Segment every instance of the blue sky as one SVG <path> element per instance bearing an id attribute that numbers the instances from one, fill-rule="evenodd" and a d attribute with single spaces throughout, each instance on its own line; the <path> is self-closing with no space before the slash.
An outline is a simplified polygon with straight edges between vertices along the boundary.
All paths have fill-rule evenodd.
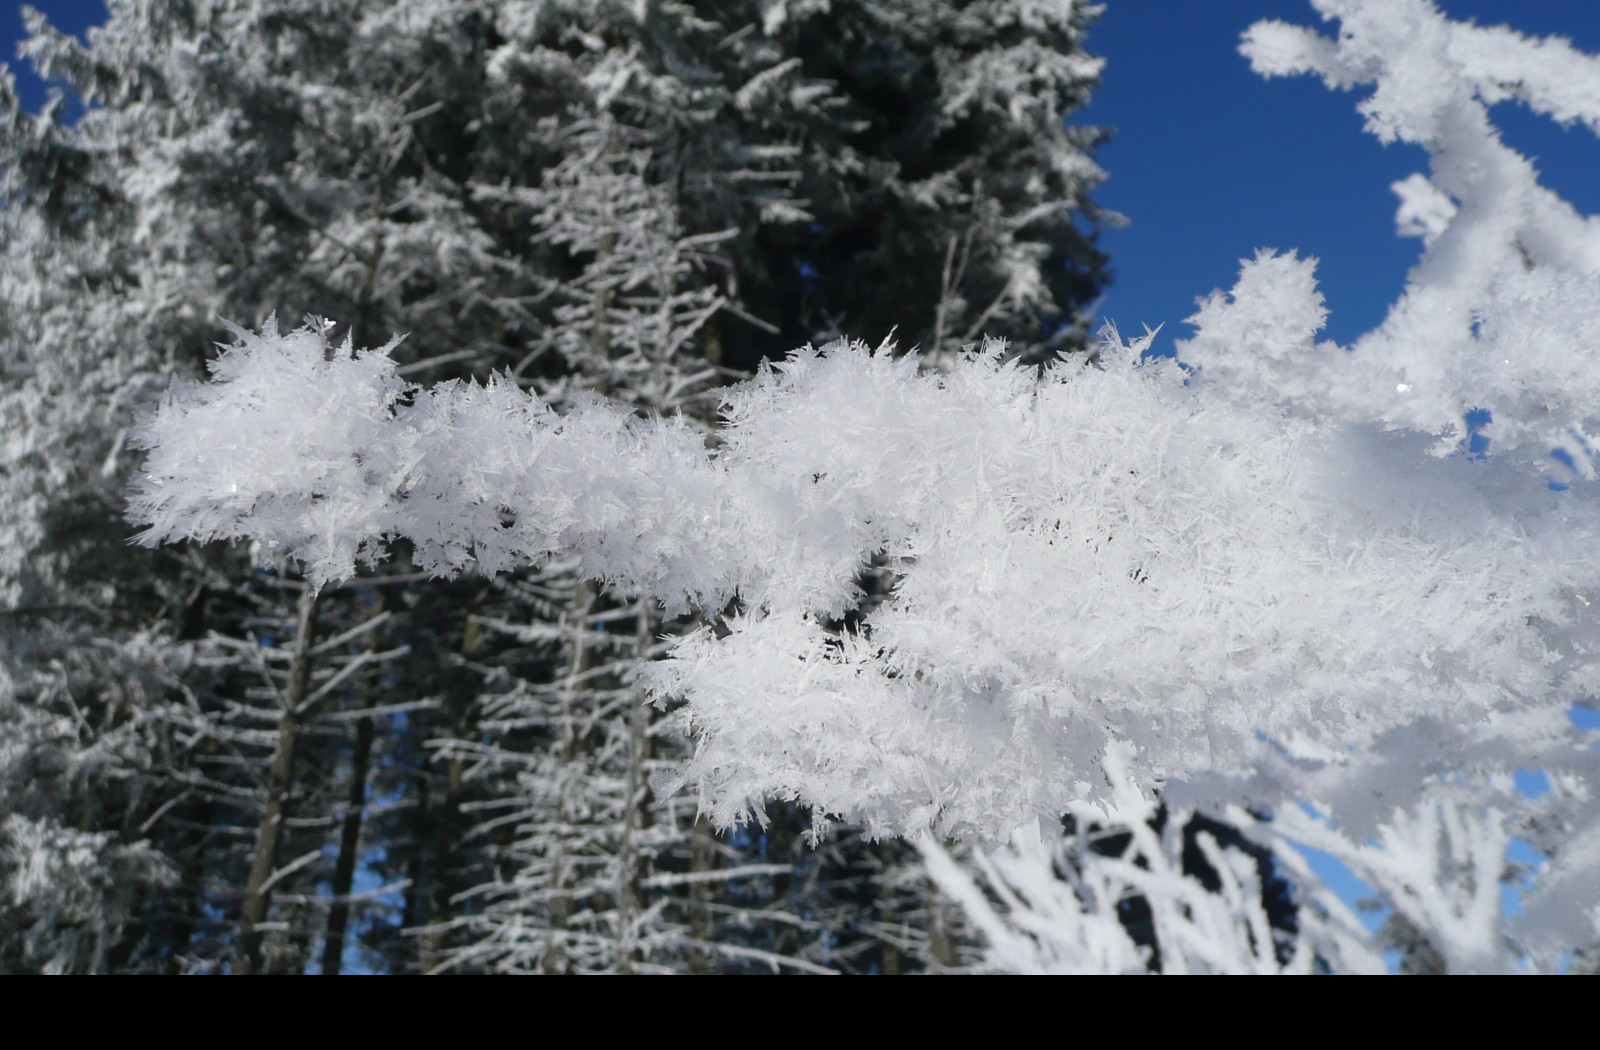
<path id="1" fill-rule="evenodd" d="M 1088 40 L 1091 51 L 1108 59 L 1103 86 L 1079 120 L 1117 129 L 1099 159 L 1111 176 L 1096 196 L 1102 204 L 1129 217 L 1130 226 L 1103 234 L 1117 277 L 1101 304 L 1101 315 L 1136 333 L 1141 323 L 1166 324 L 1158 347 L 1183 334 L 1196 297 L 1233 283 L 1239 261 L 1261 247 L 1298 250 L 1321 259 L 1319 272 L 1330 310 L 1329 335 L 1345 343 L 1379 322 L 1420 250 L 1420 242 L 1394 237 L 1391 183 L 1427 166 L 1424 153 L 1409 146 L 1384 147 L 1363 131 L 1352 94 L 1331 92 L 1312 78 L 1265 80 L 1254 75 L 1237 51 L 1238 36 L 1255 20 L 1274 17 L 1312 25 L 1318 18 L 1306 0 L 1107 0 L 1105 13 Z M 1549 183 L 1586 213 L 1600 212 L 1600 142 L 1582 128 L 1567 130 L 1508 104 L 1495 113 L 1508 141 L 1537 160 Z M 1587 52 L 1600 52 L 1600 0 L 1438 0 L 1451 16 L 1512 26 L 1528 34 L 1563 34 Z M 103 19 L 103 5 L 93 0 L 34 0 L 60 28 L 78 32 Z M 20 4 L 8 1 L 0 5 L 0 27 L 9 56 L 21 31 Z M 43 98 L 42 86 L 17 70 L 25 101 L 34 106 Z"/>
<path id="2" fill-rule="evenodd" d="M 1319 275 L 1331 312 L 1328 334 L 1344 343 L 1379 323 L 1420 251 L 1420 242 L 1394 236 L 1391 183 L 1426 167 L 1426 155 L 1417 147 L 1383 146 L 1362 130 L 1354 94 L 1331 92 L 1313 77 L 1262 79 L 1236 51 L 1241 32 L 1262 17 L 1316 26 L 1318 17 L 1306 0 L 1109 0 L 1088 46 L 1107 60 L 1103 86 L 1081 120 L 1117 129 L 1098 159 L 1111 176 L 1096 196 L 1101 204 L 1129 216 L 1130 226 L 1103 235 L 1117 275 L 1100 311 L 1126 331 L 1138 332 L 1140 323 L 1166 323 L 1165 336 L 1185 336 L 1195 297 L 1233 283 L 1239 261 L 1261 247 L 1297 250 L 1320 259 Z M 1600 142 L 1580 127 L 1567 131 L 1514 105 L 1495 109 L 1508 142 L 1538 160 L 1547 182 L 1585 212 L 1600 212 Z M 1565 35 L 1583 50 L 1600 53 L 1600 1 L 1582 0 L 1440 0 L 1439 6 L 1453 17 L 1511 26 L 1531 35 Z"/>

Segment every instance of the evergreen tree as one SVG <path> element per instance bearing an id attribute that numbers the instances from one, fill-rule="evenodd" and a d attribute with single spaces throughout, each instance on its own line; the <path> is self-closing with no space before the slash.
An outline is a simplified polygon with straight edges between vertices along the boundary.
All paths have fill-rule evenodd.
<path id="1" fill-rule="evenodd" d="M 938 355 L 986 335 L 1011 339 L 1031 355 L 1084 346 L 1086 310 L 1107 279 L 1106 259 L 1095 246 L 1094 228 L 1106 218 L 1088 196 L 1104 175 L 1091 159 L 1104 130 L 1066 123 L 1098 84 L 1102 63 L 1083 48 L 1096 9 L 1076 0 L 879 0 L 822 4 L 786 0 L 764 0 L 760 4 L 713 3 L 731 34 L 716 50 L 743 74 L 734 113 L 793 149 L 795 206 L 806 212 L 797 222 L 747 225 L 737 269 L 745 301 L 779 330 L 752 343 L 770 356 L 781 355 L 804 339 L 819 343 L 845 335 L 877 343 L 894 331 L 900 344 Z"/>
<path id="2" fill-rule="evenodd" d="M 892 969 L 921 885 L 907 852 L 843 836 L 817 854 L 803 851 L 804 821 L 775 809 L 769 831 L 718 841 L 683 799 L 653 798 L 647 786 L 677 760 L 679 747 L 633 683 L 637 663 L 692 621 L 664 621 L 552 564 L 494 583 L 441 585 L 416 578 L 432 565 L 403 548 L 356 587 L 303 606 L 301 583 L 267 551 L 131 552 L 118 513 L 132 416 L 174 377 L 198 374 L 226 319 L 253 329 L 313 313 L 342 321 L 325 344 L 374 345 L 408 332 L 394 352 L 406 375 L 439 380 L 502 373 L 562 406 L 602 393 L 701 428 L 711 442 L 716 386 L 765 356 L 845 330 L 948 350 L 980 330 L 1011 333 L 1046 354 L 1081 337 L 1078 314 L 1106 273 L 1092 238 L 1095 132 L 1064 125 L 1099 73 L 1080 45 L 1089 10 L 1077 4 L 857 2 L 528 3 L 505 0 L 117 0 L 86 46 L 31 14 L 25 57 L 84 108 L 74 120 L 64 95 L 33 116 L 1 88 L 0 354 L 8 381 L 0 405 L 8 440 L 0 470 L 0 568 L 10 682 L 3 714 L 29 742 L 11 767 L 80 770 L 57 791 L 7 794 L 30 823 L 100 836 L 94 849 L 17 824 L 8 871 L 99 856 L 97 942 L 65 949 L 69 908 L 35 897 L 4 935 L 22 966 L 301 969 L 319 957 L 324 972 L 361 950 L 381 969 L 546 965 L 547 948 L 507 947 L 503 933 L 549 903 L 549 851 L 568 831 L 594 861 L 585 876 L 556 875 L 572 932 L 605 943 L 581 968 L 822 966 Z"/>

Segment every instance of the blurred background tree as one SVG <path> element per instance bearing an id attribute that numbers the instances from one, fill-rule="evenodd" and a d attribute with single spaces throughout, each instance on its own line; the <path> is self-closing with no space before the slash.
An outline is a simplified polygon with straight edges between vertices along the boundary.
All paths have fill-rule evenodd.
<path id="1" fill-rule="evenodd" d="M 254 329 L 312 314 L 340 319 L 358 347 L 408 335 L 396 351 L 406 375 L 429 380 L 505 375 L 558 404 L 596 392 L 697 421 L 714 442 L 716 387 L 796 345 L 845 333 L 945 354 L 982 333 L 1006 335 L 1036 360 L 1084 345 L 1086 309 L 1108 277 L 1096 240 L 1097 130 L 1065 125 L 1097 83 L 1101 65 L 1083 49 L 1093 10 L 1082 3 L 726 0 L 571 5 L 490 0 L 112 0 L 106 22 L 79 41 L 30 10 L 21 56 L 53 90 L 33 113 L 0 76 L 0 426 L 0 644 L 3 648 L 0 873 L 11 893 L 0 921 L 0 957 L 8 970 L 669 969 L 819 968 L 898 971 L 955 958 L 912 852 L 842 833 L 813 853 L 801 845 L 802 818 L 777 809 L 771 827 L 718 838 L 681 801 L 654 797 L 649 778 L 681 753 L 631 684 L 630 667 L 685 623 L 661 623 L 555 564 L 494 580 L 437 584 L 399 553 L 356 584 L 315 597 L 268 551 L 131 549 L 120 509 L 131 463 L 123 448 L 133 417 L 175 378 L 199 375 L 227 320 Z"/>

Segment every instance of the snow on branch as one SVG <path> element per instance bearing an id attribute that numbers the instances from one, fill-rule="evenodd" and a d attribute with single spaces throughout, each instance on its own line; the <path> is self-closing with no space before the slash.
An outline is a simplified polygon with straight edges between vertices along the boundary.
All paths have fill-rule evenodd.
<path id="1" fill-rule="evenodd" d="M 699 744 L 685 775 L 721 824 L 760 815 L 763 798 L 788 797 L 883 832 L 939 831 L 993 837 L 1108 790 L 1101 764 L 1108 741 L 1134 745 L 1134 773 L 1144 785 L 1247 762 L 1260 732 L 1351 744 L 1424 715 L 1458 721 L 1593 688 L 1593 630 L 1573 605 L 1595 582 L 1593 516 L 1506 467 L 1422 456 L 1416 441 L 1231 403 L 1110 334 L 1096 365 L 1060 364 L 1043 375 L 1003 365 L 995 344 L 940 375 L 919 373 L 916 358 L 842 342 L 797 353 L 725 395 L 723 445 L 708 452 L 699 430 L 593 400 L 560 415 L 507 382 L 406 387 L 385 353 L 330 345 L 320 324 L 288 333 L 245 334 L 213 364 L 213 382 L 175 387 L 135 440 L 150 451 L 129 513 L 147 526 L 140 541 L 246 539 L 300 560 L 316 584 L 344 578 L 402 538 L 430 572 L 496 571 L 570 549 L 596 579 L 722 620 L 687 636 L 648 675 L 655 696 L 687 699 L 682 718 Z M 877 564 L 895 580 L 887 602 L 857 610 L 860 574 Z"/>
<path id="2" fill-rule="evenodd" d="M 1322 303 L 1281 283 L 1287 263 L 1269 254 L 1247 263 L 1232 301 L 1215 292 L 1194 320 L 1200 331 L 1179 353 L 1210 375 L 1304 410 L 1435 434 L 1441 455 L 1457 448 L 1467 412 L 1486 409 L 1493 418 L 1486 431 L 1496 450 L 1546 462 L 1553 448 L 1583 476 L 1594 476 L 1595 435 L 1600 434 L 1600 360 L 1588 350 L 1600 301 L 1600 219 L 1582 214 L 1540 183 L 1534 163 L 1502 142 L 1488 107 L 1512 99 L 1564 124 L 1579 123 L 1600 134 L 1600 57 L 1581 53 L 1562 39 L 1533 40 L 1511 30 L 1450 21 L 1428 0 L 1313 0 L 1313 6 L 1340 25 L 1336 39 L 1276 21 L 1259 22 L 1245 34 L 1241 50 L 1263 76 L 1315 73 L 1334 89 L 1372 88 L 1358 106 L 1378 139 L 1418 144 L 1429 152 L 1431 172 L 1396 182 L 1398 232 L 1425 238 L 1426 250 L 1383 324 L 1347 349 L 1313 342 Z M 1258 317 L 1287 305 L 1286 316 L 1316 323 L 1267 354 L 1232 337 Z M 1262 285 L 1276 289 L 1273 301 L 1262 298 Z M 1294 283 L 1310 281 L 1309 262 Z"/>
<path id="3" fill-rule="evenodd" d="M 1315 972 L 1319 964 L 1343 973 L 1382 973 L 1385 966 L 1357 916 L 1316 878 L 1290 841 L 1274 839 L 1274 866 L 1293 877 L 1299 902 L 1294 935 L 1274 928 L 1265 907 L 1259 861 L 1201 831 L 1193 839 L 1217 885 L 1211 890 L 1185 866 L 1185 828 L 1193 814 L 1183 810 L 1153 825 L 1157 810 L 1127 775 L 1118 747 L 1107 754 L 1112 791 L 1104 810 L 1079 804 L 1072 813 L 1077 835 L 1041 835 L 1036 828 L 1019 829 L 1007 844 L 989 854 L 975 852 L 973 862 L 981 881 L 962 869 L 944 847 L 926 836 L 917 841 L 931 879 L 959 904 L 984 942 L 982 969 L 1018 973 L 1146 973 L 1155 965 L 1166 974 L 1213 973 L 1290 974 Z M 1124 910 L 1136 899 L 1145 904 L 1153 946 L 1136 945 L 1126 925 Z M 1233 819 L 1240 828 L 1255 828 L 1257 820 L 1241 811 Z"/>

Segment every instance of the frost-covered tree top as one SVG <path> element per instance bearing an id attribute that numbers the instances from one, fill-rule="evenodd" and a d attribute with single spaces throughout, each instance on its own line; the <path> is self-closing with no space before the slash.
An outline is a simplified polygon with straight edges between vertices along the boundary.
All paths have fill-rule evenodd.
<path id="1" fill-rule="evenodd" d="M 1341 22 L 1337 41 L 1266 23 L 1247 35 L 1246 51 L 1263 72 L 1319 71 L 1335 83 L 1376 82 L 1365 108 L 1377 133 L 1412 137 L 1434 153 L 1435 174 L 1402 183 L 1401 230 L 1427 223 L 1427 250 L 1386 324 L 1348 351 L 1314 342 L 1325 312 L 1309 261 L 1266 252 L 1246 264 L 1237 286 L 1203 303 L 1179 364 L 1148 360 L 1111 330 L 1095 359 L 1031 371 L 1004 366 L 991 343 L 937 376 L 919 372 L 917 360 L 846 342 L 801 351 L 726 395 L 722 444 L 711 452 L 693 428 L 592 400 L 559 415 L 507 382 L 408 388 L 385 353 L 329 344 L 324 328 L 247 333 L 214 364 L 212 383 L 177 386 L 137 438 L 150 452 L 131 507 L 147 541 L 249 539 L 300 559 L 316 582 L 341 579 L 403 537 L 426 569 L 492 571 L 568 549 L 611 586 L 702 609 L 718 623 L 686 636 L 649 676 L 657 696 L 679 698 L 698 750 L 684 773 L 719 822 L 740 820 L 777 795 L 882 831 L 996 834 L 1082 801 L 1110 800 L 1103 759 L 1113 741 L 1130 745 L 1129 772 L 1141 787 L 1256 769 L 1263 739 L 1295 756 L 1347 754 L 1417 723 L 1487 725 L 1513 711 L 1556 709 L 1596 693 L 1597 506 L 1590 485 L 1554 493 L 1538 467 L 1550 443 L 1587 425 L 1594 301 L 1590 223 L 1537 184 L 1531 167 L 1496 139 L 1484 108 L 1525 65 L 1524 96 L 1556 117 L 1600 120 L 1600 96 L 1560 88 L 1537 67 L 1553 54 L 1587 77 L 1595 61 L 1565 47 L 1450 23 L 1426 0 L 1326 2 L 1317 7 Z M 1486 462 L 1451 454 L 1467 408 L 1492 408 L 1499 442 Z M 885 601 L 861 604 L 857 581 L 873 565 L 896 581 Z"/>
<path id="2" fill-rule="evenodd" d="M 1104 177 L 1092 156 L 1105 131 L 1064 120 L 1087 102 L 1104 64 L 1085 50 L 1085 35 L 1100 9 L 1081 0 L 720 0 L 695 7 L 727 27 L 753 22 L 717 44 L 718 61 L 738 69 L 734 110 L 793 149 L 795 222 L 762 226 L 757 241 L 776 250 L 757 274 L 740 276 L 752 306 L 773 303 L 766 316 L 783 329 L 764 345 L 776 357 L 804 339 L 821 343 L 846 334 L 876 342 L 894 329 L 906 346 L 953 348 L 984 334 L 1082 344 L 1084 311 L 1106 279 L 1105 259 L 1081 225 L 1103 217 L 1088 195 Z M 786 290 L 804 287 L 801 310 L 787 308 Z"/>

